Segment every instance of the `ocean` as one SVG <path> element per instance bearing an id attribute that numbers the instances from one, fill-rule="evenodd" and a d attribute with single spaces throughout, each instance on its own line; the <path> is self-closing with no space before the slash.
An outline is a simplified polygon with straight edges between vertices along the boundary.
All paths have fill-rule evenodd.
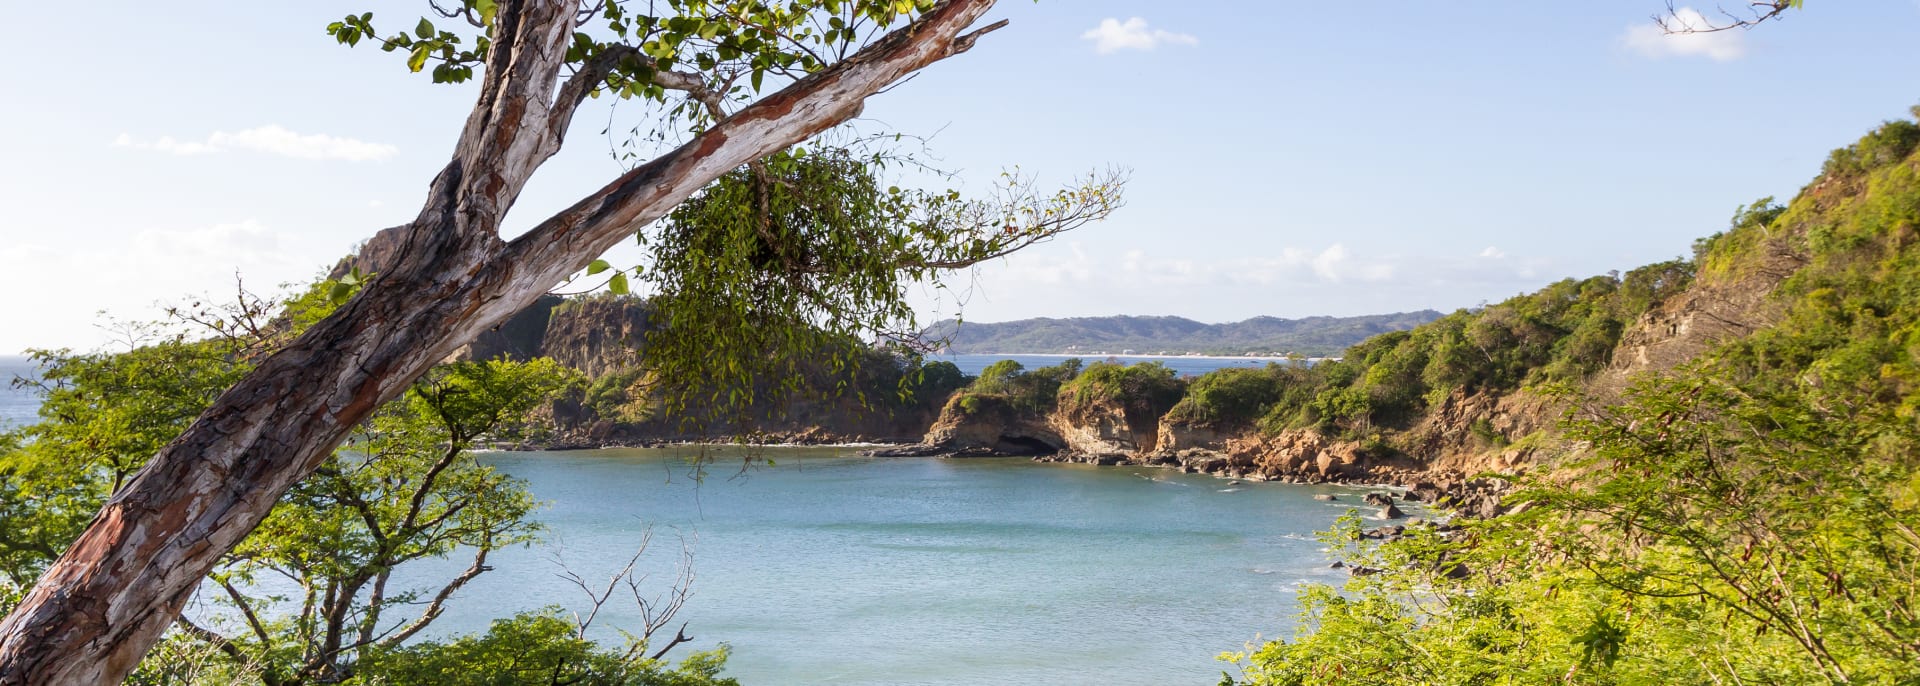
<path id="1" fill-rule="evenodd" d="M 585 609 L 585 597 L 557 576 L 564 570 L 602 579 L 625 562 L 650 527 L 654 544 L 642 562 L 649 593 L 666 590 L 683 543 L 690 552 L 695 576 L 691 597 L 678 617 L 696 639 L 681 652 L 729 644 L 735 649 L 727 673 L 746 684 L 943 685 L 1038 683 L 1211 684 L 1229 667 L 1213 658 L 1261 639 L 1290 636 L 1295 625 L 1295 590 L 1305 583 L 1341 583 L 1314 534 L 1347 510 L 1362 488 L 1231 482 L 1159 469 L 1035 463 L 1024 459 L 865 458 L 844 447 L 719 448 L 703 479 L 695 476 L 691 448 L 483 453 L 480 459 L 524 480 L 546 507 L 535 516 L 546 527 L 541 544 L 500 551 L 488 561 L 493 568 L 463 589 L 426 635 L 441 637 L 484 630 L 491 619 L 545 607 Z M 457 556 L 399 569 L 399 584 L 424 588 L 457 574 L 469 561 Z M 14 426 L 34 420 L 35 395 L 8 387 L 0 395 L 0 420 Z M 615 602 L 602 613 L 599 637 L 617 641 L 616 628 L 638 629 L 634 605 Z M 28 360 L 4 357 L 0 371 L 9 377 L 33 372 Z M 777 465 L 740 470 L 744 450 Z M 1317 493 L 1343 493 L 1340 503 L 1313 500 Z"/>

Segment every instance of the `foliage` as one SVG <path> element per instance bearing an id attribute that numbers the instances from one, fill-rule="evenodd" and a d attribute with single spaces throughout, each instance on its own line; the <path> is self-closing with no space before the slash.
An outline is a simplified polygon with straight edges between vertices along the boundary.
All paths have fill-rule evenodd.
<path id="1" fill-rule="evenodd" d="M 1704 257 L 1720 276 L 1795 264 L 1769 297 L 1775 310 L 1750 336 L 1732 339 L 1671 373 L 1639 379 L 1619 402 L 1571 419 L 1568 433 L 1591 450 L 1531 479 L 1509 501 L 1532 503 L 1524 510 L 1442 536 L 1418 529 L 1409 538 L 1382 545 L 1349 548 L 1351 530 L 1334 538 L 1375 574 L 1355 579 L 1344 596 L 1323 588 L 1307 595 L 1308 620 L 1299 637 L 1229 657 L 1243 662 L 1245 681 L 1252 684 L 1527 683 L 1920 683 L 1920 437 L 1914 379 L 1920 379 L 1920 256 L 1913 248 L 1920 225 L 1920 157 L 1906 140 L 1910 127 L 1889 124 L 1836 155 L 1820 178 L 1784 209 L 1763 200 L 1742 211 L 1733 228 L 1705 244 Z"/>
<path id="2" fill-rule="evenodd" d="M 991 397 L 1019 412 L 1030 414 L 1043 414 L 1051 411 L 1056 407 L 1063 384 L 1072 381 L 1082 372 L 1082 361 L 1077 358 L 1068 358 L 1059 364 L 1028 371 L 1018 361 L 1002 360 L 985 367 L 980 376 L 962 391 L 962 408 L 979 407 L 979 401 L 973 400 L 974 395 Z"/>
<path id="3" fill-rule="evenodd" d="M 830 57 L 843 58 L 870 38 L 933 7 L 932 0 L 815 0 L 778 4 L 732 0 L 670 0 L 664 4 L 582 3 L 588 18 L 606 30 L 577 33 L 567 53 L 567 63 L 578 66 L 596 59 L 613 59 L 612 70 L 593 94 L 671 104 L 672 89 L 685 90 L 669 78 L 675 70 L 693 68 L 717 82 L 698 96 L 740 100 L 763 90 L 765 79 L 791 80 L 828 66 Z M 406 68 L 415 73 L 428 69 L 434 82 L 458 83 L 474 77 L 475 68 L 485 62 L 496 31 L 496 0 L 466 0 L 433 7 L 442 22 L 423 16 L 407 30 L 384 32 L 375 27 L 373 12 L 349 15 L 325 28 L 340 44 L 355 46 L 365 39 L 384 51 L 404 53 Z M 675 105 L 674 114 L 700 124 L 713 116 L 696 100 Z"/>
<path id="4" fill-rule="evenodd" d="M 582 384 L 578 374 L 544 358 L 524 362 L 458 362 L 433 368 L 400 399 L 381 407 L 313 476 L 293 486 L 262 524 L 219 562 L 205 587 L 220 610 L 185 617 L 131 678 L 133 683 L 420 683 L 382 679 L 447 667 L 468 648 L 518 651 L 552 661 L 552 668 L 608 684 L 716 684 L 725 653 L 696 655 L 678 669 L 637 654 L 602 651 L 576 636 L 551 636 L 552 617 L 524 616 L 507 620 L 494 635 L 400 647 L 437 618 L 454 592 L 485 571 L 492 552 L 531 540 L 540 527 L 528 517 L 536 505 L 521 483 L 476 461 L 469 450 L 481 441 L 514 438 L 528 413 L 563 387 Z M 40 421 L 0 436 L 0 574 L 0 608 L 10 607 L 24 586 L 71 541 L 130 474 L 248 368 L 262 337 L 285 338 L 289 324 L 317 319 L 308 309 L 333 307 L 324 284 L 290 297 L 273 325 L 250 328 L 218 313 L 173 313 L 197 327 L 219 320 L 214 337 L 195 341 L 182 331 L 115 354 L 35 353 L 46 398 Z M 472 564 L 448 579 L 421 588 L 393 582 L 394 571 L 416 561 L 469 554 Z M 289 585 L 302 591 L 289 597 L 264 590 Z M 363 663 L 384 670 L 361 675 Z"/>
<path id="5" fill-rule="evenodd" d="M 637 238 L 649 252 L 643 264 L 624 270 L 598 259 L 586 269 L 615 293 L 650 291 L 659 322 L 647 332 L 649 398 L 666 416 L 724 414 L 736 424 L 796 393 L 824 390 L 801 381 L 821 366 L 833 377 L 858 377 L 861 338 L 871 335 L 907 340 L 917 327 L 904 293 L 911 284 L 937 285 L 941 273 L 1004 255 L 1106 215 L 1120 206 L 1124 174 L 1093 175 L 1056 194 L 1037 193 L 1029 180 L 1008 172 L 987 199 L 963 198 L 958 192 L 903 189 L 882 180 L 894 164 L 940 173 L 886 146 L 900 138 L 821 138 L 731 170 Z M 571 71 L 605 75 L 585 85 L 585 95 L 635 101 L 664 121 L 619 143 L 622 160 L 636 159 L 641 148 L 666 142 L 674 125 L 697 134 L 763 93 L 826 68 L 936 6 L 931 0 L 813 0 L 773 4 L 735 0 L 673 0 L 663 3 L 582 2 L 578 7 L 580 26 L 565 57 Z M 435 83 L 472 79 L 502 29 L 492 0 L 432 3 L 435 16 L 421 17 L 411 31 L 380 30 L 371 13 L 349 14 L 326 28 L 337 41 L 350 47 L 366 40 L 385 51 L 403 53 L 409 71 L 430 69 Z"/>
<path id="6" fill-rule="evenodd" d="M 957 192 L 931 193 L 885 185 L 878 174 L 896 160 L 883 153 L 860 156 L 847 149 L 823 146 L 780 153 L 730 173 L 673 211 L 658 234 L 640 236 L 652 252 L 651 263 L 638 273 L 656 292 L 650 300 L 659 324 L 648 328 L 644 363 L 662 382 L 656 393 L 673 413 L 691 407 L 741 410 L 805 390 L 808 371 L 822 367 L 829 376 L 854 376 L 863 358 L 859 336 L 867 331 L 911 340 L 913 313 L 905 294 L 910 284 L 935 283 L 942 272 L 1011 252 L 1109 212 L 1118 204 L 1120 178 L 1090 179 L 1079 188 L 1041 199 L 1017 177 L 1007 176 L 1001 203 L 964 199 Z"/>
<path id="7" fill-rule="evenodd" d="M 522 483 L 475 461 L 470 453 L 475 441 L 521 416 L 568 381 L 567 371 L 547 359 L 530 362 L 463 362 L 437 368 L 415 385 L 404 400 L 386 405 L 311 477 L 294 487 L 255 532 L 233 550 L 212 577 L 248 629 L 237 638 L 226 639 L 251 667 L 282 680 L 326 679 L 349 675 L 362 651 L 403 642 L 434 621 L 451 595 L 486 569 L 487 558 L 498 549 L 530 541 L 538 528 L 528 517 L 536 505 Z M 462 550 L 473 557 L 471 566 L 451 579 L 426 589 L 389 586 L 392 569 L 417 560 L 444 558 Z M 311 592 L 294 599 L 262 599 L 247 591 L 262 577 L 290 580 Z M 271 605 L 293 610 L 275 620 L 262 619 Z"/>
<path id="8" fill-rule="evenodd" d="M 464 636 L 448 641 L 425 641 L 372 652 L 360 667 L 357 679 L 363 684 L 433 684 L 445 686 L 548 686 L 552 684 L 575 684 L 581 686 L 737 686 L 737 681 L 719 676 L 728 654 L 727 648 L 690 655 L 677 667 L 646 657 L 645 642 L 632 643 L 623 650 L 604 649 L 594 642 L 577 636 L 576 627 L 560 616 L 556 607 L 543 612 L 529 612 L 494 621 L 485 634 Z"/>
<path id="9" fill-rule="evenodd" d="M 1541 290 L 1479 309 L 1459 311 L 1414 329 L 1378 335 L 1350 348 L 1342 359 L 1314 364 L 1311 370 L 1292 370 L 1259 422 L 1268 433 L 1310 426 L 1352 437 L 1368 436 L 1377 427 L 1405 427 L 1452 394 L 1505 393 L 1530 386 L 1579 381 L 1605 367 L 1624 329 L 1642 314 L 1682 291 L 1693 281 L 1693 264 L 1676 260 L 1646 266 L 1624 274 L 1562 280 Z"/>
<path id="10" fill-rule="evenodd" d="M 1128 365 L 1102 361 L 1088 366 L 1061 387 L 1058 395 L 1060 408 L 1070 416 L 1081 416 L 1099 407 L 1120 407 L 1131 421 L 1156 419 L 1166 414 L 1182 397 L 1186 386 L 1173 370 L 1158 362 L 1145 362 Z"/>
<path id="11" fill-rule="evenodd" d="M 1194 379 L 1188 384 L 1186 395 L 1170 411 L 1167 418 L 1178 423 L 1223 428 L 1244 428 L 1264 415 L 1286 390 L 1286 381 L 1280 372 L 1282 366 L 1274 362 L 1264 369 L 1224 368 L 1208 372 Z"/>

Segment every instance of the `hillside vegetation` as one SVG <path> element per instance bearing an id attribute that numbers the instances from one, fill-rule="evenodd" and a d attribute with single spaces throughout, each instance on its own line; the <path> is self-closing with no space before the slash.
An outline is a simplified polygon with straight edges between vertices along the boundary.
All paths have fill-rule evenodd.
<path id="1" fill-rule="evenodd" d="M 1698 243 L 1695 282 L 1643 326 L 1677 309 L 1752 296 L 1721 336 L 1683 365 L 1630 376 L 1620 388 L 1567 385 L 1566 450 L 1521 480 L 1505 504 L 1515 512 L 1452 531 L 1413 527 L 1397 542 L 1364 543 L 1357 519 L 1328 534 L 1327 541 L 1368 571 L 1343 589 L 1309 589 L 1299 635 L 1238 656 L 1248 684 L 1920 684 L 1920 423 L 1920 250 L 1920 124 L 1894 120 L 1831 156 L 1820 176 L 1783 207 L 1766 198 L 1742 209 L 1729 229 Z M 1300 416 L 1354 430 L 1356 418 L 1388 420 L 1444 388 L 1508 388 L 1576 379 L 1602 362 L 1620 321 L 1677 287 L 1686 270 L 1675 264 L 1642 290 L 1616 283 L 1612 296 L 1549 298 L 1499 321 L 1536 319 L 1567 335 L 1527 338 L 1533 326 L 1499 327 L 1517 335 L 1498 347 L 1476 345 L 1486 312 L 1357 347 L 1349 382 L 1332 385 L 1358 409 L 1305 407 Z M 1424 365 L 1401 345 L 1426 337 Z"/>
<path id="2" fill-rule="evenodd" d="M 1360 342 L 1336 362 L 1222 370 L 1182 380 L 1158 365 L 1068 364 L 1029 371 L 1007 362 L 958 393 L 929 437 L 976 447 L 1052 445 L 1073 460 L 1162 465 L 1241 478 L 1402 482 L 1425 499 L 1442 494 L 1478 518 L 1381 530 L 1351 514 L 1323 539 L 1355 574 L 1345 588 L 1307 588 L 1297 635 L 1225 657 L 1242 669 L 1222 682 L 1258 685 L 1522 684 L 1920 684 L 1920 207 L 1920 123 L 1888 122 L 1830 157 L 1818 177 L 1785 206 L 1766 197 L 1738 209 L 1728 229 L 1696 242 L 1694 255 L 1614 275 L 1560 281 L 1539 291 Z M 1005 424 L 997 435 L 967 423 L 970 415 Z"/>
<path id="3" fill-rule="evenodd" d="M 1330 356 L 1373 335 L 1415 327 L 1439 317 L 1441 313 L 1430 311 L 1348 317 L 1312 317 L 1297 319 L 1259 317 L 1235 323 L 1207 324 L 1179 317 L 1119 316 L 1056 319 L 1042 318 L 996 323 L 941 321 L 922 333 L 928 340 L 944 340 L 951 352 L 965 354 L 986 353 L 1119 354 L 1129 350 L 1141 354 L 1215 354 L 1226 355 L 1292 353 L 1307 356 Z"/>

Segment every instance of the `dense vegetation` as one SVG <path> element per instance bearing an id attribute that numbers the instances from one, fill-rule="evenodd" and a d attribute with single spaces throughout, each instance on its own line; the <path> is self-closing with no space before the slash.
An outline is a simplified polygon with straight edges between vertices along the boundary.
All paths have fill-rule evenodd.
<path id="1" fill-rule="evenodd" d="M 1530 503 L 1521 511 L 1444 534 L 1416 526 L 1403 540 L 1374 546 L 1357 542 L 1357 520 L 1329 534 L 1329 541 L 1378 574 L 1356 577 L 1342 593 L 1326 587 L 1307 591 L 1300 635 L 1239 655 L 1247 684 L 1920 684 L 1920 450 L 1920 426 L 1915 423 L 1920 350 L 1920 125 L 1896 120 L 1833 154 L 1819 178 L 1784 208 L 1765 199 L 1741 210 L 1730 230 L 1700 242 L 1700 279 L 1727 285 L 1761 272 L 1784 277 L 1750 323 L 1752 334 L 1731 339 L 1679 369 L 1637 380 L 1621 402 L 1575 417 L 1566 428 L 1579 451 L 1524 482 L 1510 503 Z M 1507 386 L 1556 379 L 1582 370 L 1571 335 L 1555 346 L 1512 340 L 1487 362 L 1445 367 L 1484 370 L 1473 381 Z M 1545 317 L 1557 330 L 1606 332 L 1611 323 L 1590 324 L 1667 290 L 1664 277 L 1630 290 L 1631 276 L 1614 291 L 1632 299 L 1578 319 Z M 1414 369 L 1387 351 L 1369 357 L 1405 373 Z M 1418 371 L 1430 383 L 1435 360 L 1455 359 L 1434 353 Z"/>
<path id="2" fill-rule="evenodd" d="M 131 678 L 137 684 L 259 683 L 274 686 L 316 683 L 641 684 L 692 686 L 732 683 L 718 676 L 725 652 L 698 654 L 676 668 L 645 652 L 647 629 L 637 627 L 631 644 L 614 650 L 584 639 L 587 627 L 551 608 L 501 619 L 485 634 L 442 641 L 408 642 L 439 617 L 449 596 L 482 573 L 492 552 L 536 539 L 541 529 L 531 516 L 537 506 L 521 482 L 474 460 L 469 449 L 483 440 L 509 440 L 528 427 L 528 413 L 578 376 L 548 360 L 453 363 L 432 370 L 399 399 L 380 408 L 323 466 L 280 500 L 266 521 L 222 559 L 204 585 L 213 609 L 185 615 Z M 175 313 L 193 326 L 160 334 L 122 353 L 35 352 L 45 397 L 40 422 L 0 434 L 0 608 L 10 611 L 24 590 L 160 446 L 173 438 L 262 355 L 333 306 L 320 286 L 284 303 L 253 302 L 237 311 Z M 421 587 L 396 581 L 394 569 L 457 555 L 472 559 L 466 570 Z"/>
<path id="3" fill-rule="evenodd" d="M 1348 349 L 1342 359 L 1311 363 L 1274 363 L 1263 369 L 1226 368 L 1195 378 L 1167 418 L 1178 423 L 1233 431 L 1254 428 L 1270 434 L 1293 429 L 1316 429 L 1336 436 L 1388 446 L 1391 430 L 1404 429 L 1453 395 L 1507 394 L 1520 389 L 1579 382 L 1605 366 L 1626 327 L 1645 312 L 1688 287 L 1695 271 L 1690 261 L 1676 260 L 1635 269 L 1627 274 L 1558 281 L 1541 290 L 1475 310 L 1461 310 L 1416 328 L 1375 336 Z"/>
<path id="4" fill-rule="evenodd" d="M 1029 372 L 1012 360 L 988 366 L 969 393 L 1004 397 L 1015 409 L 1033 414 L 1085 408 L 1095 400 L 1118 400 L 1134 414 L 1229 431 L 1256 429 L 1269 435 L 1292 429 L 1315 429 L 1344 439 L 1363 440 L 1390 450 L 1390 431 L 1407 427 L 1452 395 L 1503 394 L 1526 388 L 1578 382 L 1604 367 L 1628 324 L 1693 282 L 1693 262 L 1677 259 L 1618 274 L 1562 280 L 1543 289 L 1479 309 L 1458 311 L 1408 330 L 1387 332 L 1355 344 L 1338 360 L 1275 362 L 1262 369 L 1224 368 L 1184 382 L 1156 362 L 1125 366 L 1103 361 L 1083 368 L 1079 359 Z"/>
<path id="5" fill-rule="evenodd" d="M 927 339 L 944 341 L 953 353 L 1012 353 L 1119 354 L 1126 350 L 1142 353 L 1245 355 L 1252 354 L 1294 353 L 1307 356 L 1329 356 L 1373 335 L 1414 327 L 1441 316 L 1437 311 L 1347 317 L 1312 317 L 1297 319 L 1259 317 L 1235 323 L 1206 324 L 1179 317 L 1118 316 L 1056 319 L 1042 318 L 996 323 L 942 321 L 922 332 Z"/>
<path id="6" fill-rule="evenodd" d="M 1100 407 L 1116 407 L 1121 409 L 1130 424 L 1141 424 L 1146 420 L 1164 415 L 1186 392 L 1186 383 L 1177 377 L 1173 370 L 1156 361 L 1127 365 L 1110 362 L 1097 362 L 1084 368 L 1079 374 L 1062 385 L 1059 394 L 1060 409 L 1071 418 L 1082 417 Z"/>

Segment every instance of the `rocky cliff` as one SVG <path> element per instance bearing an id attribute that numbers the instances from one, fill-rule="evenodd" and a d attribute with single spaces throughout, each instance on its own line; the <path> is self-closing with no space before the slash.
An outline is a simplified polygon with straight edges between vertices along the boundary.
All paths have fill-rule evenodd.
<path id="1" fill-rule="evenodd" d="M 1073 381 L 1061 386 L 1052 404 L 1028 402 L 1024 412 L 986 392 L 963 391 L 950 402 L 918 446 L 896 452 L 905 454 L 1036 455 L 1036 459 L 1159 466 L 1238 479 L 1401 484 L 1417 498 L 1447 498 L 1492 513 L 1502 481 L 1481 476 L 1521 474 L 1544 461 L 1580 449 L 1560 436 L 1562 419 L 1611 402 L 1638 375 L 1668 371 L 1713 347 L 1764 328 L 1776 315 L 1771 293 L 1802 264 L 1788 240 L 1751 249 L 1738 263 L 1698 274 L 1692 261 L 1673 261 L 1618 275 L 1568 281 L 1481 310 L 1461 311 L 1407 332 L 1383 335 L 1347 350 L 1345 360 L 1312 368 L 1240 370 L 1238 380 L 1183 379 L 1185 399 L 1173 410 L 1147 415 L 1121 401 L 1069 402 Z"/>

